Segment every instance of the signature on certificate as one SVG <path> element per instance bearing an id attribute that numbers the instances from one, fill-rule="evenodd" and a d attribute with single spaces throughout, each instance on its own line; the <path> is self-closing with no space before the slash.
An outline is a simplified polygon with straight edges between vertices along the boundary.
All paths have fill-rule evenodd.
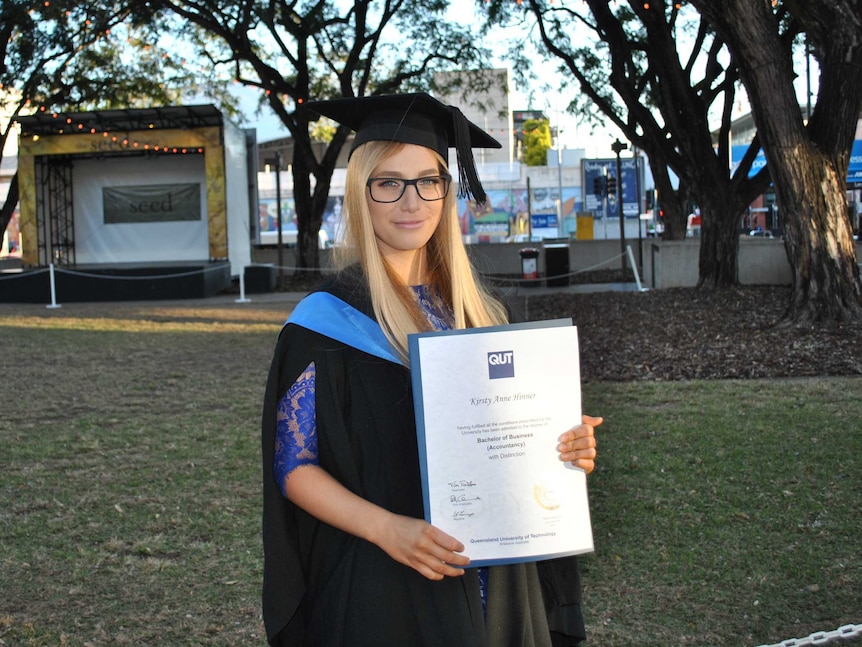
<path id="1" fill-rule="evenodd" d="M 464 488 L 475 487 L 476 485 L 475 481 L 462 479 L 460 480 L 449 481 L 448 486 L 452 489 L 460 489 Z"/>
<path id="2" fill-rule="evenodd" d="M 477 496 L 469 496 L 465 494 L 459 495 L 450 495 L 450 503 L 467 503 L 481 500 L 481 498 Z"/>

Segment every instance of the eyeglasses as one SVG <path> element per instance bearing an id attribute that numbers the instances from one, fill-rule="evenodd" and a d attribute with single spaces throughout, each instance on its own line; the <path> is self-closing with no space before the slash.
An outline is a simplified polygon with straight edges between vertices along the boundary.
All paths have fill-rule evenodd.
<path id="1" fill-rule="evenodd" d="M 451 176 L 447 174 L 412 179 L 408 179 L 385 177 L 370 178 L 365 185 L 369 188 L 372 200 L 379 203 L 392 203 L 401 199 L 408 185 L 414 186 L 419 197 L 426 201 L 436 201 L 445 198 L 448 193 L 451 182 Z"/>

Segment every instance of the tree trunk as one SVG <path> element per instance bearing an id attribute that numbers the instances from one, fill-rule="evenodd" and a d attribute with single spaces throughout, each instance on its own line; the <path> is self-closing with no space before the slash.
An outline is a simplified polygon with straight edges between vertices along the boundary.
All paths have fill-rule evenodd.
<path id="1" fill-rule="evenodd" d="M 799 108 L 794 96 L 790 97 L 778 88 L 786 82 L 783 78 L 784 67 L 768 54 L 765 59 L 773 64 L 747 69 L 748 83 L 757 87 L 756 118 L 776 191 L 776 198 L 785 232 L 785 243 L 792 274 L 792 295 L 783 323 L 804 325 L 862 320 L 862 287 L 850 222 L 847 216 L 845 202 L 847 158 L 838 151 L 824 149 L 811 140 L 812 129 L 803 127 Z M 833 119 L 857 121 L 858 109 L 852 114 L 843 113 L 836 108 Z"/>
<path id="2" fill-rule="evenodd" d="M 19 200 L 18 174 L 16 172 L 11 181 L 5 201 L 0 209 L 0 242 L 8 226 Z"/>
<path id="3" fill-rule="evenodd" d="M 305 155 L 297 154 L 293 158 L 294 205 L 297 215 L 297 260 L 298 272 L 302 272 L 306 268 L 319 269 L 318 233 L 322 222 L 323 208 L 319 207 L 316 203 L 311 190 L 311 170 L 309 161 Z M 321 183 L 318 175 L 318 183 L 313 194 L 318 194 Z M 328 176 L 324 177 L 327 190 L 329 186 Z"/>
<path id="4" fill-rule="evenodd" d="M 301 133 L 305 136 L 294 135 L 293 175 L 295 208 L 297 215 L 297 258 L 298 272 L 318 271 L 320 267 L 319 233 L 331 186 L 331 180 L 338 156 L 348 137 L 349 129 L 342 127 L 338 129 L 327 147 L 322 159 L 318 161 L 315 157 L 308 134 L 308 120 L 302 117 L 297 117 L 298 126 L 291 133 Z M 315 177 L 314 189 L 311 188 L 311 175 Z"/>
<path id="5" fill-rule="evenodd" d="M 666 166 L 658 168 L 653 165 L 653 173 L 659 197 L 659 207 L 663 214 L 663 220 L 664 230 L 662 234 L 662 240 L 681 240 L 685 238 L 686 232 L 686 219 L 687 215 L 684 201 L 681 196 L 685 192 L 674 190 Z"/>
<path id="6" fill-rule="evenodd" d="M 801 156 L 790 154 L 783 170 L 788 177 L 782 178 L 776 187 L 779 212 L 785 214 L 785 239 L 792 272 L 792 298 L 785 315 L 785 321 L 805 325 L 817 323 L 855 321 L 862 321 L 862 287 L 850 222 L 844 202 L 843 182 L 837 170 L 827 157 L 813 151 Z"/>
<path id="7" fill-rule="evenodd" d="M 706 203 L 700 205 L 702 218 L 699 260 L 699 276 L 697 288 L 719 288 L 738 285 L 739 228 L 738 223 L 741 215 L 736 208 L 725 204 L 721 205 Z"/>
<path id="8" fill-rule="evenodd" d="M 662 203 L 661 208 L 664 213 L 663 221 L 665 228 L 661 238 L 664 240 L 683 240 L 686 236 L 687 211 L 682 202 L 675 199 Z"/>

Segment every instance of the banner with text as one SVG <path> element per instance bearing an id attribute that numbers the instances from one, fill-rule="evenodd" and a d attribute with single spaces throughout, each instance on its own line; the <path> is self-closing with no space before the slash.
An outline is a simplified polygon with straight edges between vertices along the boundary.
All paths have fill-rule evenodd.
<path id="1" fill-rule="evenodd" d="M 185 183 L 183 184 L 170 184 L 109 187 L 103 187 L 103 202 L 104 224 L 113 224 L 183 221 L 195 221 L 201 219 L 201 183 Z"/>

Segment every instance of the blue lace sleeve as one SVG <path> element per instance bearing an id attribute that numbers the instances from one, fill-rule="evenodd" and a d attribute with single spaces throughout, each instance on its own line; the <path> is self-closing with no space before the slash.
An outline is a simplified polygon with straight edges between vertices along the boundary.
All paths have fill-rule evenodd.
<path id="1" fill-rule="evenodd" d="M 310 464 L 317 465 L 319 460 L 315 410 L 315 365 L 311 363 L 288 390 L 279 403 L 277 411 L 274 468 L 274 473 L 282 492 L 286 497 L 286 478 L 298 466 Z"/>

